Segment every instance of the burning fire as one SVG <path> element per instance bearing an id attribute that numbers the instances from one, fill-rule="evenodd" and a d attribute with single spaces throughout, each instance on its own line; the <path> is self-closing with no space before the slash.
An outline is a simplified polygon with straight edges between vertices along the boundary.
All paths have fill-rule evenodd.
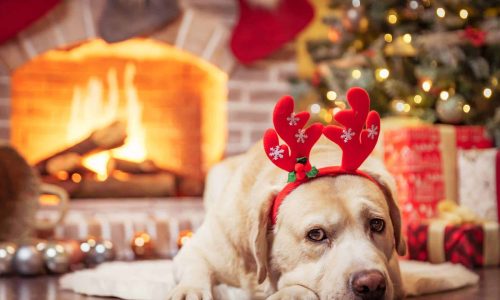
<path id="1" fill-rule="evenodd" d="M 106 97 L 104 91 L 104 82 L 100 79 L 95 77 L 91 77 L 85 90 L 78 86 L 74 87 L 72 100 L 71 115 L 67 128 L 67 135 L 66 139 L 68 143 L 73 143 L 86 137 L 94 130 L 109 124 L 117 120 L 124 120 L 127 124 L 127 138 L 124 145 L 116 149 L 100 152 L 86 157 L 83 161 L 83 165 L 89 169 L 97 173 L 98 180 L 104 180 L 108 177 L 107 168 L 108 161 L 111 157 L 125 159 L 131 161 L 139 162 L 145 160 L 147 156 L 145 144 L 145 133 L 142 124 L 142 108 L 134 82 L 136 68 L 134 64 L 130 63 L 126 65 L 124 73 L 124 83 L 123 90 L 125 94 L 125 104 L 120 110 L 120 93 L 116 69 L 109 69 L 107 76 L 107 83 L 108 91 Z"/>

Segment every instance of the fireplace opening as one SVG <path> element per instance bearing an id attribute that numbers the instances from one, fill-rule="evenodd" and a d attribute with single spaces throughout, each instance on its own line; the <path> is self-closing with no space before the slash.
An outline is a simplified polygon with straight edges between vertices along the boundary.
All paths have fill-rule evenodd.
<path id="1" fill-rule="evenodd" d="M 39 170 L 45 181 L 63 186 L 74 197 L 166 196 L 182 194 L 182 184 L 187 185 L 190 194 L 201 192 L 203 176 L 210 166 L 221 159 L 224 152 L 227 132 L 226 121 L 227 74 L 200 58 L 169 45 L 150 39 L 137 38 L 118 43 L 109 44 L 99 39 L 88 41 L 72 47 L 51 50 L 33 59 L 16 70 L 12 77 L 11 143 Z"/>

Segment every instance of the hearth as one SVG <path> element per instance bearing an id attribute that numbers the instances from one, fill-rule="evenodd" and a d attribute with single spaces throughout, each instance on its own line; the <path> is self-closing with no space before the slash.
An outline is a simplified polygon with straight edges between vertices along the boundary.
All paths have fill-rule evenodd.
<path id="1" fill-rule="evenodd" d="M 181 193 L 189 195 L 202 193 L 202 177 L 211 165 L 221 159 L 224 152 L 227 132 L 226 118 L 227 75 L 216 67 L 196 56 L 155 40 L 137 38 L 110 45 L 99 39 L 92 40 L 70 47 L 51 50 L 35 58 L 14 71 L 12 80 L 11 142 L 39 171 L 45 181 L 63 186 L 73 197 L 138 197 L 145 196 L 156 197 L 177 195 Z"/>

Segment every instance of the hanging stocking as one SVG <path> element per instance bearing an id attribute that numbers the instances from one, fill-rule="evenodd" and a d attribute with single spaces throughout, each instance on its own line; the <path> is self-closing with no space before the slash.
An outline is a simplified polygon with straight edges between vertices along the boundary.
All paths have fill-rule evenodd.
<path id="1" fill-rule="evenodd" d="M 103 39 L 109 42 L 117 42 L 140 35 L 149 33 L 171 22 L 179 15 L 180 11 L 177 0 L 108 0 L 99 21 L 98 28 Z"/>
<path id="2" fill-rule="evenodd" d="M 38 0 L 25 0 L 21 1 L 17 0 L 0 0 L 0 43 L 1 43 L 14 36 L 19 32 L 43 16 L 60 2 L 60 0 L 46 0 L 42 1 Z"/>
<path id="3" fill-rule="evenodd" d="M 268 9 L 249 4 L 248 0 L 238 0 L 240 5 L 240 17 L 233 31 L 230 44 L 233 53 L 238 60 L 243 63 L 248 64 L 256 60 L 267 56 L 280 48 L 286 43 L 293 39 L 299 32 L 303 30 L 312 19 L 314 14 L 313 8 L 307 0 L 281 0 L 274 9 Z"/>

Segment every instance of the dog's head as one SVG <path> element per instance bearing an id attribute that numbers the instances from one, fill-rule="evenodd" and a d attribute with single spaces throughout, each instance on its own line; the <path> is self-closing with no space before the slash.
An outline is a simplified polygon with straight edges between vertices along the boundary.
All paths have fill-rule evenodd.
<path id="1" fill-rule="evenodd" d="M 391 299 L 400 297 L 402 293 L 401 281 L 395 253 L 404 255 L 405 244 L 401 237 L 401 226 L 400 213 L 390 190 L 381 177 L 372 175 L 380 184 L 378 185 L 364 177 L 349 175 L 319 178 L 303 184 L 298 187 L 287 196 L 280 208 L 277 221 L 272 231 L 268 231 L 268 210 L 262 209 L 258 229 L 252 237 L 255 247 L 255 256 L 261 281 L 268 275 L 272 282 L 278 289 L 291 285 L 300 285 L 316 293 L 320 299 Z"/>
<path id="2" fill-rule="evenodd" d="M 401 225 L 400 214 L 391 191 L 382 177 L 369 174 L 358 170 L 373 150 L 377 142 L 380 128 L 380 117 L 376 111 L 370 111 L 370 100 L 367 92 L 360 88 L 351 88 L 346 95 L 351 108 L 334 114 L 335 120 L 342 126 L 330 125 L 324 128 L 320 123 L 304 128 L 310 115 L 306 112 L 294 113 L 294 100 L 290 97 L 284 97 L 277 102 L 273 114 L 274 129 L 267 130 L 263 139 L 265 153 L 271 162 L 288 173 L 289 184 L 283 188 L 273 202 L 271 225 L 273 229 L 271 235 L 261 234 L 268 227 L 264 217 L 253 218 L 263 223 L 252 236 L 259 280 L 263 281 L 267 272 L 271 281 L 278 289 L 291 285 L 299 285 L 312 291 L 321 299 L 393 299 L 401 294 L 400 276 L 395 253 L 404 254 L 405 247 L 401 237 Z M 309 157 L 313 147 L 322 135 L 339 146 L 342 151 L 341 164 L 319 169 L 313 167 Z M 264 216 L 270 209 L 263 209 Z M 313 157 L 313 162 L 319 161 L 317 157 Z"/>

